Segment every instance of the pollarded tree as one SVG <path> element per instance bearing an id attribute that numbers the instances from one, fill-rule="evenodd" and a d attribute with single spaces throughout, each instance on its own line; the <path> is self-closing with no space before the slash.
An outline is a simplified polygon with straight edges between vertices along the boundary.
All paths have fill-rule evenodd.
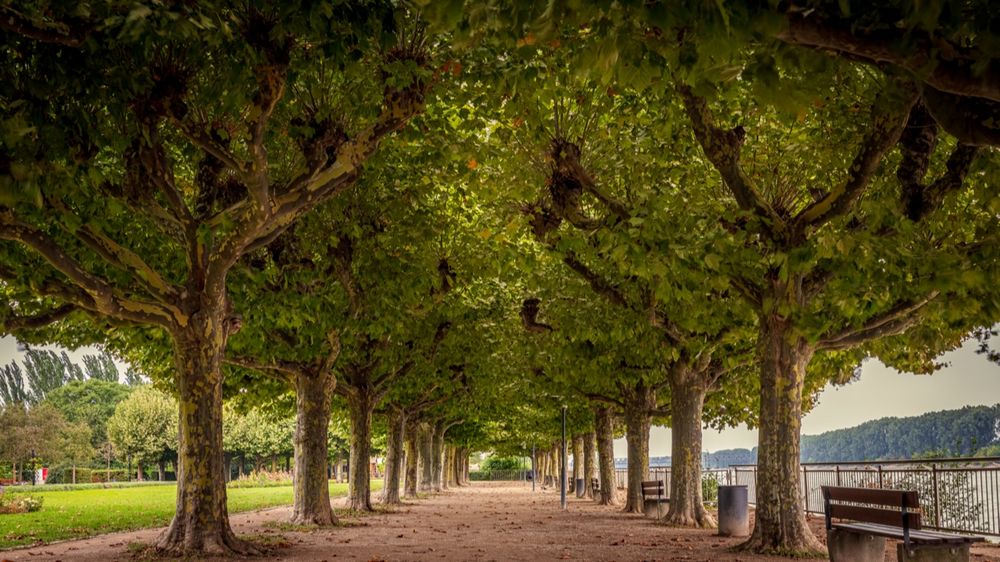
<path id="1" fill-rule="evenodd" d="M 982 245 L 997 236 L 979 187 L 964 191 L 965 202 L 949 210 L 951 223 L 928 219 L 917 225 L 902 217 L 895 199 L 896 183 L 880 170 L 903 131 L 917 96 L 911 85 L 869 79 L 849 67 L 838 78 L 810 85 L 818 91 L 837 89 L 842 96 L 857 96 L 852 100 L 827 97 L 801 115 L 792 116 L 763 107 L 752 120 L 744 110 L 739 125 L 722 124 L 707 101 L 688 85 L 678 86 L 695 136 L 739 210 L 720 209 L 714 217 L 723 227 L 710 232 L 719 259 L 714 266 L 756 311 L 759 326 L 760 420 L 757 491 L 759 506 L 754 534 L 744 548 L 767 552 L 820 552 L 824 550 L 807 527 L 798 492 L 799 470 L 799 431 L 806 375 L 817 352 L 849 350 L 874 340 L 903 333 L 918 323 L 938 316 L 945 338 L 921 341 L 932 355 L 948 348 L 958 335 L 982 322 L 984 311 L 976 296 L 989 288 L 982 282 L 996 267 L 996 256 Z M 957 167 L 949 164 L 944 174 L 961 183 L 969 169 L 969 162 Z M 721 104 L 732 112 L 732 98 Z M 788 158 L 788 147 L 794 147 L 796 158 Z M 966 310 L 966 318 L 948 311 Z"/>
<path id="2" fill-rule="evenodd" d="M 245 553 L 255 550 L 234 536 L 228 523 L 221 440 L 221 362 L 226 341 L 241 325 L 225 289 L 228 273 L 241 256 L 268 243 L 314 206 L 349 187 L 383 138 L 404 126 L 421 108 L 429 80 L 427 47 L 421 26 L 386 1 L 348 7 L 290 3 L 264 8 L 207 3 L 146 7 L 125 18 L 116 15 L 133 7 L 114 1 L 86 15 L 53 6 L 38 6 L 28 15 L 5 16 L 0 49 L 7 61 L 0 77 L 5 132 L 0 150 L 0 235 L 3 260 L 0 276 L 19 290 L 11 310 L 21 323 L 40 323 L 82 313 L 110 322 L 153 326 L 168 334 L 173 348 L 177 392 L 181 406 L 178 503 L 174 520 L 156 546 L 171 553 Z"/>
<path id="3" fill-rule="evenodd" d="M 228 362 L 265 373 L 280 381 L 275 393 L 294 387 L 298 407 L 296 449 L 298 472 L 294 521 L 312 524 L 333 523 L 326 486 L 326 433 L 333 394 L 344 397 L 352 422 L 351 455 L 351 502 L 354 509 L 371 510 L 367 465 L 371 449 L 371 416 L 387 391 L 428 354 L 432 355 L 448 331 L 449 323 L 433 314 L 454 279 L 447 260 L 434 256 L 440 249 L 431 247 L 435 216 L 425 197 L 413 191 L 384 187 L 387 174 L 367 176 L 360 187 L 271 243 L 263 253 L 249 257 L 233 296 L 247 307 L 246 331 L 234 341 Z M 434 331 L 426 334 L 419 331 L 427 324 Z"/>

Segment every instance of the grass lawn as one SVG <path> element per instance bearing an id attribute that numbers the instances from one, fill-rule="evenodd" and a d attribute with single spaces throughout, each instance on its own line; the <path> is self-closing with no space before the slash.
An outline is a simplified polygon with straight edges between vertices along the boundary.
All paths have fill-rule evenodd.
<path id="1" fill-rule="evenodd" d="M 163 485 L 113 489 L 88 489 L 63 491 L 31 492 L 36 496 L 44 498 L 42 510 L 33 513 L 0 515 L 0 549 L 16 547 L 67 539 L 80 538 L 111 532 L 169 525 L 175 508 L 176 485 Z M 292 486 L 254 488 L 229 488 L 228 493 L 229 513 L 233 513 L 289 504 L 294 500 Z M 347 484 L 338 484 L 330 482 L 331 497 L 344 497 L 347 492 Z M 373 479 L 372 490 L 380 489 L 382 481 Z M 8 488 L 8 493 L 18 493 Z"/>

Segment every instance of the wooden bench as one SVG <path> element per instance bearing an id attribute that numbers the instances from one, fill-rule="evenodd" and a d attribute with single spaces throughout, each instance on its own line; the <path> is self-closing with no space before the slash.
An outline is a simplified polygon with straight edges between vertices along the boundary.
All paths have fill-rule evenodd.
<path id="1" fill-rule="evenodd" d="M 600 498 L 600 480 L 597 478 L 591 478 L 591 488 L 592 494 L 594 498 Z"/>
<path id="2" fill-rule="evenodd" d="M 652 481 L 642 481 L 641 486 L 643 501 L 643 510 L 644 514 L 658 519 L 663 516 L 663 507 L 667 502 L 665 495 L 665 486 L 663 481 L 658 480 Z"/>
<path id="3" fill-rule="evenodd" d="M 968 562 L 970 543 L 986 540 L 980 537 L 923 529 L 918 491 L 822 486 L 828 548 L 831 562 L 871 562 L 884 560 L 885 538 L 903 541 L 897 547 L 897 559 L 901 562 Z M 848 520 L 853 522 L 834 522 L 833 519 Z"/>

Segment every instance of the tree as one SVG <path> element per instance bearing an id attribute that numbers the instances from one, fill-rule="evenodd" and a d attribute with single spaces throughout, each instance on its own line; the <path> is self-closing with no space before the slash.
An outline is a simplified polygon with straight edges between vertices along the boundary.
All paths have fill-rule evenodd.
<path id="1" fill-rule="evenodd" d="M 955 233 L 945 225 L 925 219 L 919 226 L 903 219 L 878 166 L 902 133 L 915 99 L 912 87 L 859 80 L 861 102 L 869 106 L 870 116 L 840 130 L 852 136 L 836 145 L 812 144 L 817 149 L 809 161 L 815 172 L 796 161 L 796 171 L 772 140 L 769 149 L 756 145 L 759 136 L 749 137 L 745 126 L 721 127 L 706 100 L 687 85 L 678 86 L 696 138 L 741 212 L 734 222 L 723 218 L 727 213 L 719 213 L 721 237 L 713 244 L 720 252 L 733 260 L 723 260 L 718 269 L 758 314 L 761 419 L 757 489 L 760 506 L 752 539 L 744 547 L 753 550 L 779 553 L 821 552 L 823 549 L 807 528 L 798 493 L 800 423 L 809 371 L 821 378 L 834 378 L 845 370 L 809 367 L 818 351 L 835 358 L 882 338 L 900 335 L 923 322 L 929 327 L 908 336 L 921 351 L 909 362 L 922 370 L 933 369 L 934 354 L 956 345 L 962 334 L 980 322 L 975 316 L 982 309 L 967 298 L 983 288 L 979 276 L 996 267 L 993 255 L 983 255 L 976 244 L 947 243 Z M 830 123 L 843 122 L 843 99 L 833 100 L 807 116 L 799 134 L 830 135 Z M 973 239 L 990 234 L 977 224 L 977 210 L 965 214 L 963 227 Z M 869 353 L 906 354 L 913 347 L 888 345 L 869 347 Z M 756 123 L 760 134 L 780 120 L 779 114 L 771 114 Z M 966 308 L 970 316 L 962 320 L 938 303 L 949 301 L 948 307 Z M 846 166 L 828 186 L 829 170 Z M 950 168 L 960 183 L 966 168 Z M 757 149 L 751 152 L 742 146 L 752 137 Z M 958 272 L 975 268 L 983 273 L 959 276 Z M 840 147 L 856 146 L 853 158 Z"/>
<path id="2" fill-rule="evenodd" d="M 72 462 L 72 483 L 76 485 L 77 464 L 87 462 L 93 459 L 96 450 L 92 444 L 92 435 L 91 428 L 85 423 L 67 423 L 63 428 L 60 435 L 59 452 L 59 460 Z"/>
<path id="3" fill-rule="evenodd" d="M 69 422 L 85 424 L 91 431 L 91 443 L 93 447 L 98 448 L 107 441 L 107 422 L 114 415 L 116 406 L 130 395 L 131 389 L 119 383 L 98 379 L 89 379 L 84 381 L 72 381 L 65 385 L 54 390 L 47 395 L 45 402 L 55 407 Z"/>
<path id="4" fill-rule="evenodd" d="M 50 405 L 41 404 L 29 409 L 23 404 L 7 404 L 0 411 L 0 457 L 11 461 L 14 466 L 23 468 L 35 458 L 44 462 L 60 459 L 63 432 L 67 424 L 62 415 Z M 15 471 L 15 479 L 19 478 L 19 471 Z"/>
<path id="5" fill-rule="evenodd" d="M 106 352 L 102 352 L 98 355 L 84 355 L 83 360 L 85 372 L 88 379 L 94 379 L 118 383 L 119 381 L 119 373 L 114 361 L 113 357 Z"/>
<path id="6" fill-rule="evenodd" d="M 6 58 L 23 63 L 5 66 L 0 77 L 5 134 L 0 154 L 0 234 L 3 263 L 0 273 L 15 298 L 4 306 L 7 330 L 28 329 L 53 321 L 93 317 L 99 332 L 109 323 L 151 326 L 169 335 L 176 368 L 174 376 L 181 406 L 178 503 L 174 520 L 156 545 L 171 553 L 247 553 L 255 550 L 235 537 L 229 527 L 224 484 L 215 475 L 222 473 L 221 361 L 228 337 L 240 328 L 240 313 L 232 309 L 226 286 L 229 271 L 242 255 L 268 244 L 299 217 L 352 184 L 380 141 L 421 111 L 431 76 L 422 28 L 388 3 L 376 2 L 360 7 L 285 4 L 264 9 L 215 3 L 147 7 L 128 19 L 116 16 L 126 5 L 108 4 L 83 16 L 56 8 L 39 15 L 4 17 L 2 49 Z M 53 22 L 64 22 L 66 34 L 37 33 Z"/>
<path id="7" fill-rule="evenodd" d="M 109 440 L 120 454 L 135 462 L 139 481 L 143 479 L 143 464 L 159 462 L 170 453 L 177 450 L 177 404 L 175 399 L 149 386 L 136 388 L 125 400 L 116 405 L 114 415 L 108 420 L 107 429 Z"/>

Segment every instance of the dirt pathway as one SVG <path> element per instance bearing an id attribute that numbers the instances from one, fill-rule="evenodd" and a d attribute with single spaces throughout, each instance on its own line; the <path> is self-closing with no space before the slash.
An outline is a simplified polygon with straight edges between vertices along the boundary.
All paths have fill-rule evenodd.
<path id="1" fill-rule="evenodd" d="M 559 509 L 558 494 L 550 491 L 532 493 L 523 483 L 499 484 L 479 483 L 406 504 L 395 512 L 346 519 L 344 526 L 326 530 L 292 531 L 280 523 L 290 516 L 290 507 L 234 515 L 232 521 L 237 534 L 276 545 L 264 560 L 346 561 L 408 560 L 662 560 L 711 562 L 788 561 L 788 559 L 750 556 L 727 551 L 741 539 L 721 538 L 709 531 L 666 528 L 640 516 L 621 514 L 617 508 L 599 506 L 590 501 L 571 498 L 567 512 Z M 55 560 L 89 562 L 127 561 L 135 558 L 129 547 L 129 543 L 149 543 L 160 533 L 160 529 L 121 533 L 27 549 L 0 552 L 0 560 L 25 561 Z M 976 547 L 972 560 L 1000 562 L 1000 546 Z"/>

